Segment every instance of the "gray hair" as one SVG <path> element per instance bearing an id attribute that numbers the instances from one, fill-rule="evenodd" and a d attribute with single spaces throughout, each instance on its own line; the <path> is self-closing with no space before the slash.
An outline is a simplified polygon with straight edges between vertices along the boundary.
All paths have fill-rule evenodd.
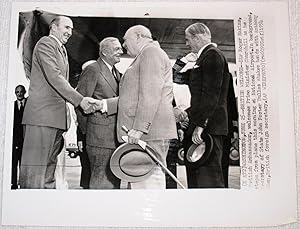
<path id="1" fill-rule="evenodd" d="M 101 53 L 106 49 L 110 47 L 110 43 L 115 41 L 119 42 L 118 38 L 112 37 L 107 37 L 103 39 L 99 44 L 99 52 Z"/>
<path id="2" fill-rule="evenodd" d="M 208 38 L 211 39 L 211 33 L 209 29 L 205 24 L 201 23 L 195 23 L 191 25 L 186 28 L 185 32 L 189 33 L 190 35 L 195 36 L 199 34 L 203 35 Z"/>

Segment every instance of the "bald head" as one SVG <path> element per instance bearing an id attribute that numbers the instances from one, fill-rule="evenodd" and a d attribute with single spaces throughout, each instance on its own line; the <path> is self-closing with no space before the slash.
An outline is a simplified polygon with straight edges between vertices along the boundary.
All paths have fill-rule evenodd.
<path id="1" fill-rule="evenodd" d="M 130 27 L 125 34 L 126 37 L 126 34 L 134 34 L 139 37 L 150 39 L 152 39 L 152 35 L 149 29 L 146 27 L 142 25 L 137 25 Z"/>
<path id="2" fill-rule="evenodd" d="M 56 16 L 51 22 L 49 26 L 50 30 L 50 34 L 55 36 L 62 44 L 66 44 L 69 38 L 71 37 L 73 28 L 73 24 L 72 20 L 68 17 L 64 16 Z"/>
<path id="3" fill-rule="evenodd" d="M 146 27 L 142 25 L 136 25 L 131 27 L 130 27 L 126 32 L 123 38 L 124 40 L 123 46 L 127 51 L 130 56 L 135 57 L 140 51 L 143 45 L 154 40 L 152 40 L 152 35 L 149 29 Z"/>

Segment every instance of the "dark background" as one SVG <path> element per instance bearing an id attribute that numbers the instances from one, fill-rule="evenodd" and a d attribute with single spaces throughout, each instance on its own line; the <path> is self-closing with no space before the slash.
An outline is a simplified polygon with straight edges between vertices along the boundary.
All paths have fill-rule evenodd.
<path id="1" fill-rule="evenodd" d="M 212 42 L 217 43 L 219 48 L 222 50 L 229 62 L 235 63 L 234 29 L 233 20 L 176 19 L 174 18 L 151 18 L 147 16 L 144 18 L 130 18 L 108 17 L 69 17 L 72 19 L 74 26 L 73 34 L 66 45 L 70 66 L 70 82 L 74 87 L 77 85 L 78 77 L 81 71 L 81 67 L 83 63 L 89 60 L 98 58 L 98 44 L 104 37 L 113 36 L 119 38 L 120 42 L 124 42 L 122 38 L 128 28 L 138 24 L 144 25 L 150 29 L 154 38 L 159 42 L 161 46 L 167 53 L 170 59 L 176 59 L 177 56 L 186 54 L 191 51 L 185 45 L 184 29 L 191 24 L 195 22 L 200 22 L 204 23 L 210 28 L 212 36 Z M 35 44 L 41 37 L 49 34 L 48 24 L 57 15 L 54 13 L 36 10 L 28 12 L 21 12 L 19 15 L 19 22 L 18 45 L 23 45 L 23 61 L 27 78 L 30 73 L 32 52 Z M 22 43 L 20 38 L 24 32 L 24 39 Z"/>

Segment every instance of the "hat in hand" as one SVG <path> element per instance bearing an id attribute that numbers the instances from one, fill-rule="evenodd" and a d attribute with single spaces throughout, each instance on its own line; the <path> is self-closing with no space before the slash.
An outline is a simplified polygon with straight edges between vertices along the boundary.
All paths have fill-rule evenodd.
<path id="1" fill-rule="evenodd" d="M 110 160 L 110 166 L 111 170 L 115 176 L 122 180 L 129 182 L 139 182 L 144 180 L 152 174 L 154 166 L 156 166 L 155 162 L 149 154 L 142 148 L 139 145 L 135 144 L 124 143 L 117 148 L 113 153 Z M 151 148 L 149 148 L 154 155 L 159 158 L 161 157 Z"/>
<path id="2" fill-rule="evenodd" d="M 201 137 L 203 140 L 204 141 L 200 144 L 194 144 L 194 143 L 190 146 L 188 150 L 185 154 L 185 165 L 188 167 L 192 168 L 196 168 L 204 164 L 208 159 L 212 151 L 213 145 L 213 140 L 210 134 L 205 131 L 203 131 L 201 135 Z"/>

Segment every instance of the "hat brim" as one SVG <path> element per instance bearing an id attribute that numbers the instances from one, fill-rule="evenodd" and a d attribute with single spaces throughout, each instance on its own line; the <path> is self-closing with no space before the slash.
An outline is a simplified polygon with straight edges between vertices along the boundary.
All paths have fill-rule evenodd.
<path id="1" fill-rule="evenodd" d="M 153 171 L 153 167 L 156 165 L 154 161 L 149 154 L 138 145 L 134 144 L 124 143 L 117 148 L 113 153 L 110 160 L 110 168 L 114 175 L 120 179 L 129 182 L 139 182 L 144 180 L 151 175 Z M 157 153 L 153 151 L 152 154 L 156 155 Z M 151 150 L 153 149 L 148 149 Z"/>
<path id="2" fill-rule="evenodd" d="M 194 144 L 194 143 L 189 147 L 188 151 L 184 153 L 184 161 L 186 166 L 190 168 L 197 168 L 202 165 L 208 160 L 213 148 L 213 140 L 211 136 L 211 135 L 204 131 L 203 131 L 201 135 L 202 140 L 203 138 L 203 143 L 199 145 L 200 144 Z"/>

